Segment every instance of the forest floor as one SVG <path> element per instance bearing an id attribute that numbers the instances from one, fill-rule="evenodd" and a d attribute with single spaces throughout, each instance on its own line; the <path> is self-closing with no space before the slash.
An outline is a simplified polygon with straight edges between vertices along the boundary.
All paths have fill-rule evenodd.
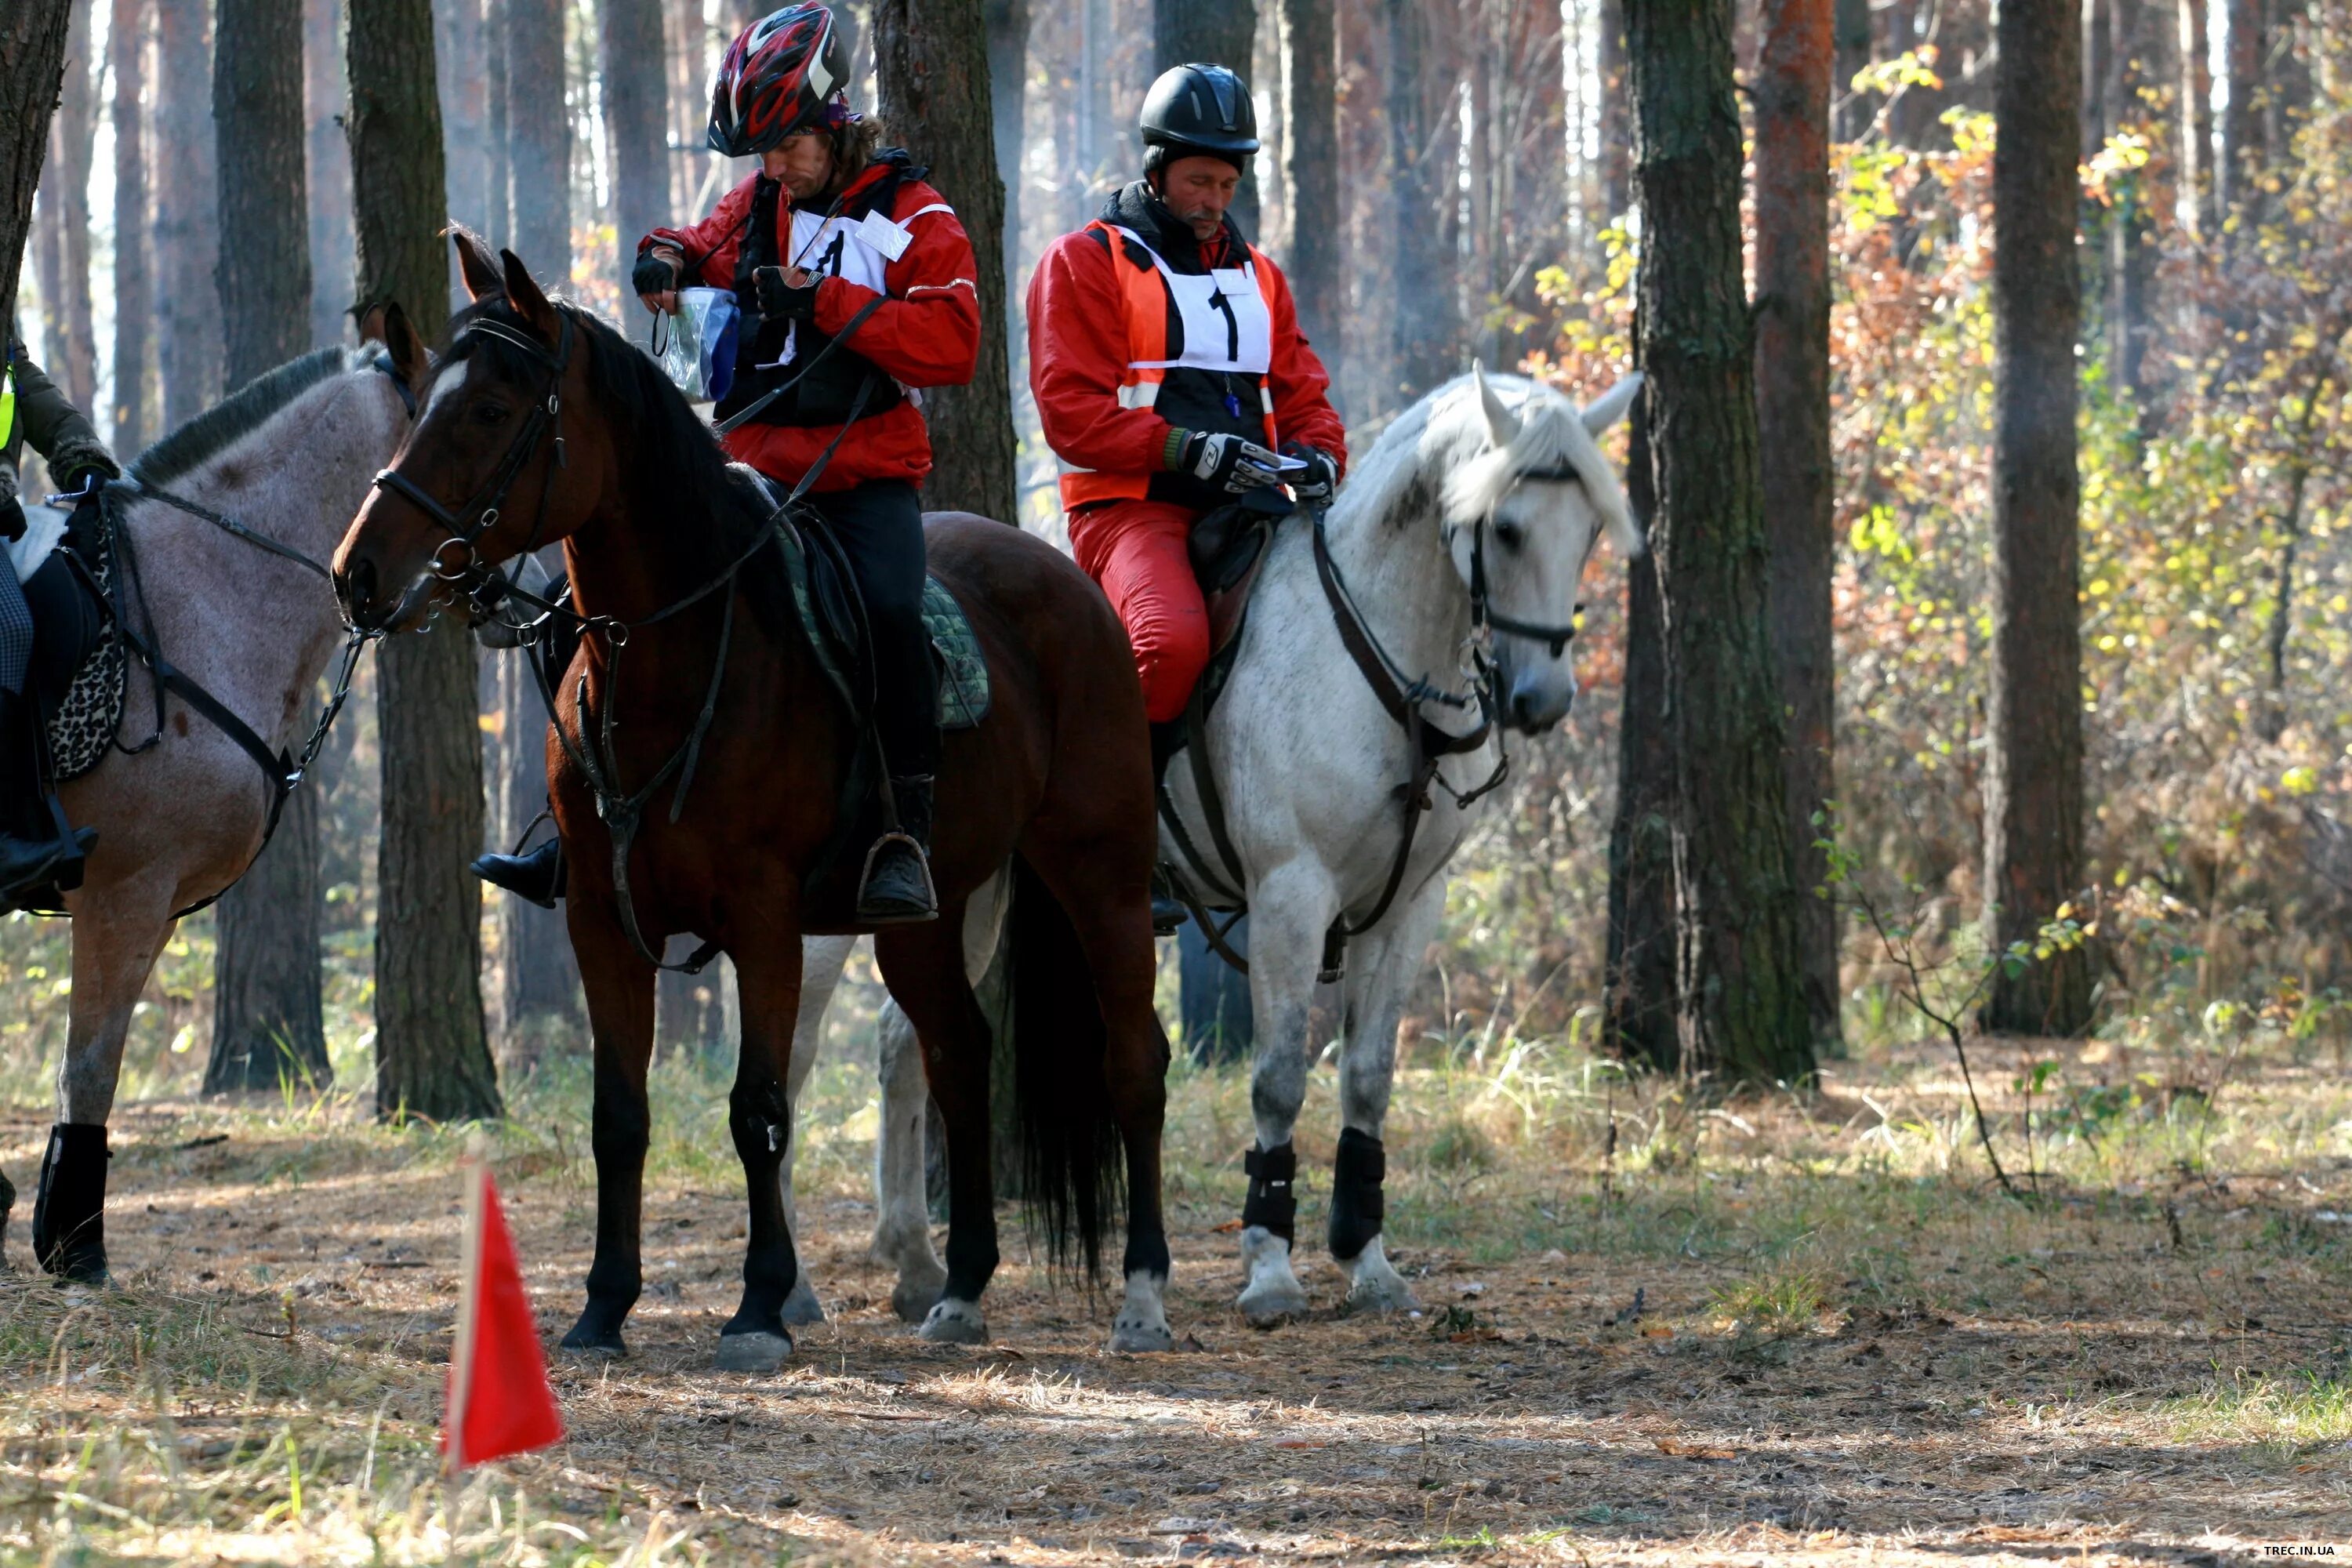
<path id="1" fill-rule="evenodd" d="M 2005 1198 L 1991 1185 L 1944 1058 L 1921 1047 L 1835 1066 L 1822 1094 L 1709 1104 L 1591 1068 L 1458 1066 L 1406 1075 L 1391 1148 L 1391 1236 L 1425 1309 L 1420 1318 L 1341 1319 L 1341 1279 L 1314 1245 L 1300 1271 L 1325 1310 L 1273 1332 L 1250 1330 L 1230 1310 L 1247 1084 L 1237 1072 L 1180 1072 L 1171 1131 L 1199 1162 L 1171 1167 L 1174 1354 L 1107 1355 L 1108 1306 L 1029 1267 L 1011 1209 L 986 1349 L 925 1346 L 888 1312 L 889 1277 L 866 1258 L 870 1106 L 846 1064 L 825 1069 L 803 1169 L 803 1258 L 831 1313 L 776 1376 L 718 1374 L 709 1359 L 735 1299 L 743 1215 L 715 1078 L 675 1066 L 646 1206 L 648 1289 L 621 1363 L 553 1367 L 569 1439 L 446 1489 L 433 1459 L 460 1228 L 455 1132 L 373 1126 L 351 1105 L 144 1103 L 118 1116 L 108 1226 L 116 1288 L 62 1289 L 26 1270 L 24 1194 L 0 1281 L 0 1561 L 1099 1563 L 1141 1562 L 2221 1563 L 2352 1549 L 2352 1074 L 2289 1053 L 2237 1062 L 2219 1096 L 2175 1093 L 2095 1047 L 2065 1053 L 2043 1091 L 2076 1110 L 2037 1150 L 2039 1200 Z M 575 1082 L 522 1095 L 498 1144 L 498 1171 L 542 1331 L 552 1343 L 578 1307 L 593 1211 L 582 1096 Z M 1326 1067 L 1302 1128 L 1303 1237 L 1318 1237 L 1334 1123 Z M 21 1106 L 0 1119 L 0 1162 L 29 1190 L 47 1118 Z M 2025 1148 L 2003 1124 L 2005 1163 L 2023 1181 Z"/>

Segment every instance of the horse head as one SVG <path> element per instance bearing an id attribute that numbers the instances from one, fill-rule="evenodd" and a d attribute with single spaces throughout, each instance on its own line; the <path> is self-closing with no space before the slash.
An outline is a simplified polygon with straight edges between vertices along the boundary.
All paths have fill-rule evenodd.
<path id="1" fill-rule="evenodd" d="M 1616 475 L 1597 441 L 1625 415 L 1641 386 L 1641 375 L 1631 373 L 1589 407 L 1580 411 L 1569 398 L 1542 383 L 1510 376 L 1491 380 L 1476 366 L 1443 407 L 1439 420 L 1451 426 L 1444 445 L 1453 462 L 1441 489 L 1443 538 L 1473 600 L 1474 617 L 1490 628 L 1503 720 L 1524 733 L 1539 733 L 1564 720 L 1578 690 L 1569 647 L 1579 610 L 1578 592 L 1588 557 L 1604 531 L 1627 554 L 1639 554 L 1643 542 Z"/>
<path id="2" fill-rule="evenodd" d="M 338 595 L 351 625 L 384 631 L 410 630 L 504 560 L 566 538 L 589 520 L 614 489 L 612 450 L 591 385 L 585 321 L 548 298 L 511 250 L 493 256 L 478 237 L 460 228 L 452 233 L 472 303 L 453 321 L 448 342 L 428 356 L 409 331 L 387 344 L 419 401 L 414 426 L 352 522 L 332 563 Z"/>

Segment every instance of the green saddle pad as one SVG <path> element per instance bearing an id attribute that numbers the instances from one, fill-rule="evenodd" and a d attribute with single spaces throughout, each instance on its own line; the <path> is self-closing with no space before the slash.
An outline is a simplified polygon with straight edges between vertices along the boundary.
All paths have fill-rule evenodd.
<path id="1" fill-rule="evenodd" d="M 959 603 L 936 577 L 927 579 L 922 612 L 928 635 L 940 656 L 939 724 L 943 731 L 975 728 L 988 713 L 991 698 L 989 673 L 978 641 Z"/>

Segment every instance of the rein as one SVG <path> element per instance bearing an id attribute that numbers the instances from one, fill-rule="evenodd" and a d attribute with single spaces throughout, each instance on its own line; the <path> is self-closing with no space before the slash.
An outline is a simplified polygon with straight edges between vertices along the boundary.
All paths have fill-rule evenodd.
<path id="1" fill-rule="evenodd" d="M 1410 776 L 1392 792 L 1403 811 L 1402 830 L 1379 899 L 1366 917 L 1351 921 L 1339 915 L 1326 932 L 1318 982 L 1336 982 L 1343 971 L 1346 942 L 1382 921 L 1401 889 L 1421 821 L 1434 809 L 1433 784 L 1463 810 L 1503 784 L 1510 764 L 1496 720 L 1497 668 L 1483 646 L 1496 630 L 1548 643 L 1557 658 L 1576 635 L 1576 625 L 1546 626 L 1496 614 L 1491 604 L 1485 558 L 1486 519 L 1476 523 L 1472 543 L 1471 610 L 1475 639 L 1473 684 L 1467 692 L 1450 692 L 1421 678 L 1408 679 L 1365 620 L 1329 549 L 1324 508 L 1312 512 L 1312 543 L 1318 576 L 1343 646 L 1382 708 L 1407 736 Z M 1247 910 L 1238 854 L 1231 840 L 1222 797 L 1205 752 L 1205 703 L 1197 685 L 1187 711 L 1191 771 L 1224 877 L 1221 879 L 1194 844 L 1161 788 L 1161 814 L 1187 862 L 1213 895 Z M 1438 769 L 1443 759 L 1480 750 L 1493 737 L 1499 753 L 1493 773 L 1473 788 L 1456 791 Z M 1213 952 L 1245 975 L 1250 966 L 1225 941 L 1238 912 L 1221 928 L 1212 922 L 1198 900 L 1180 881 L 1179 892 Z M 1456 734 L 1430 724 L 1423 707 L 1432 702 L 1460 711 L 1477 710 L 1480 722 L 1470 731 Z M 1546 472 L 1526 478 L 1574 479 L 1571 474 Z"/>

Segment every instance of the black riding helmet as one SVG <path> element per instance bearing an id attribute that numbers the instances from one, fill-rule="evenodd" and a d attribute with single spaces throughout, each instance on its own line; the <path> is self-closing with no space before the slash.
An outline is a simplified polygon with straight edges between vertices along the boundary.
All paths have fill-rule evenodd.
<path id="1" fill-rule="evenodd" d="M 1163 71 L 1148 90 L 1139 121 L 1146 149 L 1144 165 L 1146 175 L 1156 176 L 1170 160 L 1193 155 L 1217 157 L 1246 174 L 1248 157 L 1260 150 L 1254 103 L 1244 82 L 1234 72 L 1222 65 L 1192 63 Z"/>

